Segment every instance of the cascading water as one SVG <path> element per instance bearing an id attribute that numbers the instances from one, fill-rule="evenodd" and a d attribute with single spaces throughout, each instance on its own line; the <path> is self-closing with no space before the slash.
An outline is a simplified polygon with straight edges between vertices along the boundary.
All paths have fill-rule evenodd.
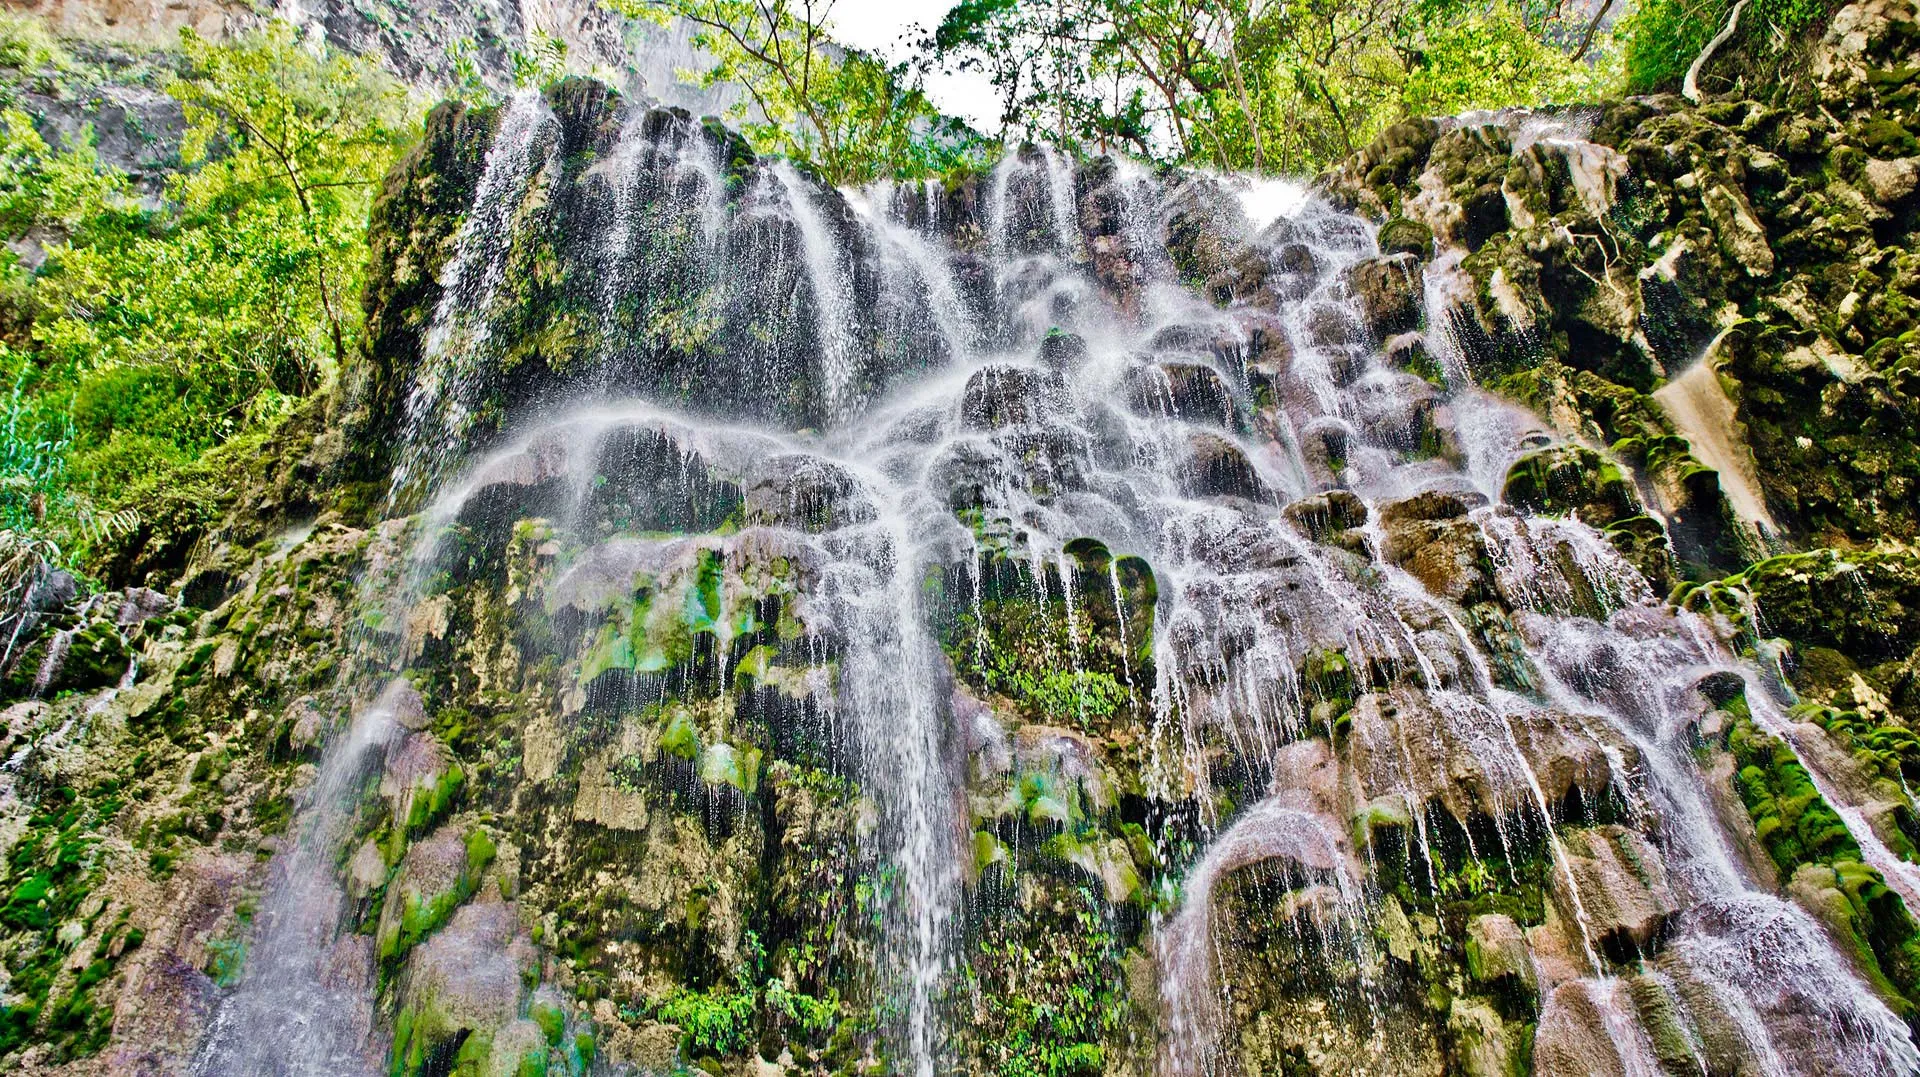
<path id="1" fill-rule="evenodd" d="M 1700 679 L 1732 664 L 1701 624 L 1661 607 L 1638 570 L 1595 528 L 1493 505 L 1516 458 L 1561 443 L 1478 387 L 1451 333 L 1447 253 L 1422 271 L 1388 264 L 1411 293 L 1412 321 L 1385 334 L 1359 282 L 1381 262 L 1369 224 L 1312 197 L 1288 198 L 1257 234 L 1232 191 L 1207 176 L 1152 177 L 1127 164 L 1078 165 L 1052 149 L 1010 154 L 961 201 L 891 184 L 842 196 L 781 163 L 726 164 L 694 124 L 638 113 L 577 182 L 556 176 L 554 112 L 530 94 L 504 107 L 406 396 L 393 480 L 395 511 L 423 504 L 392 577 L 366 581 L 401 631 L 370 635 L 359 668 L 398 678 L 335 737 L 305 797 L 305 821 L 266 898 L 248 977 L 220 1014 L 201 1072 L 346 1073 L 378 1065 L 372 940 L 346 931 L 347 893 L 336 880 L 373 767 L 392 771 L 420 734 L 427 658 L 451 588 L 485 570 L 513 580 L 502 639 L 548 660 L 528 724 L 557 723 L 564 747 L 515 757 L 525 783 L 551 783 L 568 753 L 614 752 L 592 766 L 698 806 L 716 844 L 752 821 L 773 762 L 726 732 L 725 716 L 754 712 L 784 759 L 808 756 L 865 797 L 858 853 L 877 938 L 862 967 L 891 1069 L 927 1076 L 958 1069 L 955 1035 L 987 1002 L 966 990 L 980 896 L 991 884 L 1015 891 L 1029 838 L 1145 919 L 1161 1028 L 1141 1049 L 1164 1074 L 1236 1072 L 1229 1035 L 1243 993 L 1322 991 L 1343 1029 L 1334 1064 L 1387 1073 L 1407 1051 L 1408 901 L 1534 887 L 1542 896 L 1527 941 L 1546 1071 L 1656 1072 L 1679 1041 L 1765 1072 L 1920 1071 L 1907 1031 L 1806 912 L 1768 892 L 1744 864 L 1691 753 Z M 499 300 L 514 248 L 568 181 L 600 207 L 574 327 L 593 333 L 600 369 L 503 415 L 484 376 L 506 351 Z M 627 787 L 584 787 L 570 817 L 658 833 Z M 1023 680 L 988 629 L 990 609 L 1018 607 L 1045 678 Z M 396 937 L 382 914 L 382 962 L 475 938 L 479 916 Z M 472 907 L 543 901 L 545 846 L 526 838 L 514 878 Z M 1093 840 L 1082 822 L 1125 798 L 1141 822 L 1138 845 Z M 1629 911 L 1606 873 L 1643 854 L 1667 865 Z M 1053 700 L 1051 724 L 1005 729 L 992 707 L 1016 693 Z M 1140 780 L 1121 797 L 1097 781 L 1099 752 L 1132 753 Z M 1010 813 L 977 788 L 981 775 L 1019 769 Z M 453 659 L 459 680 L 497 677 L 475 640 Z M 1680 1031 L 1663 1039 L 1645 1030 L 1649 983 Z M 412 1016 L 430 977 L 411 966 L 395 988 Z M 448 481 L 467 446 L 503 429 L 499 447 Z M 382 863 L 372 873 L 397 888 L 425 855 Z M 509 975 L 503 1023 L 531 1012 Z M 728 414 L 723 379 L 762 402 Z M 661 297 L 689 275 L 708 290 L 684 302 Z M 1157 892 L 1129 898 L 1142 864 L 1160 874 Z M 286 1020 L 305 1030 L 295 1051 L 267 1031 Z M 1520 938 L 1513 911 L 1474 920 Z M 1699 1031 L 1713 1019 L 1735 1030 L 1732 1048 Z M 1207 258 L 1221 286 L 1188 287 Z"/>
<path id="2" fill-rule="evenodd" d="M 424 346 L 426 360 L 407 400 L 402 443 L 408 451 L 394 466 L 393 489 L 435 482 L 446 462 L 431 455 L 431 448 L 441 443 L 434 431 L 464 427 L 475 404 L 478 357 L 485 354 L 490 342 L 494 301 L 503 282 L 513 230 L 511 216 L 533 179 L 543 149 L 550 151 L 556 122 L 542 95 L 527 90 L 514 96 L 501 115 L 499 130 L 489 150 L 479 189 L 442 275 L 440 303 Z"/>

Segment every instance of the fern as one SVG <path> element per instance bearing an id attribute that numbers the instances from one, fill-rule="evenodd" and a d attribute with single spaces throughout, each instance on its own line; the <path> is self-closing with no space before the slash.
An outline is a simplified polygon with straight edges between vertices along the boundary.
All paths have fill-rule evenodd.
<path id="1" fill-rule="evenodd" d="M 83 502 L 76 505 L 76 515 L 82 535 L 91 545 L 105 545 L 131 534 L 141 526 L 142 519 L 137 511 L 131 508 L 106 511 L 98 511 Z"/>
<path id="2" fill-rule="evenodd" d="M 31 639 L 42 615 L 40 609 L 41 589 L 63 560 L 61 548 L 50 539 L 28 535 L 12 530 L 0 530 L 0 671 L 10 670 L 23 643 Z"/>

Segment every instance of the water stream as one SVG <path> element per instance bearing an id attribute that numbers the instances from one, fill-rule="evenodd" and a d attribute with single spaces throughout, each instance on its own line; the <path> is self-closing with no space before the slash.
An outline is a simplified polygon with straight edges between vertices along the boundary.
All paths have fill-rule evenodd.
<path id="1" fill-rule="evenodd" d="M 1376 850 L 1318 782 L 1308 746 L 1331 741 L 1325 687 L 1301 672 L 1337 653 L 1361 694 L 1339 751 L 1363 759 L 1370 809 L 1398 805 L 1416 885 L 1438 889 L 1444 861 L 1441 809 L 1489 816 L 1491 830 L 1464 829 L 1468 858 L 1513 866 L 1525 848 L 1541 847 L 1571 956 L 1540 978 L 1543 1029 L 1580 1006 L 1598 1013 L 1621 1073 L 1656 1070 L 1616 958 L 1607 957 L 1562 838 L 1568 779 L 1541 773 L 1564 758 L 1599 759 L 1607 777 L 1580 797 L 1614 797 L 1648 817 L 1678 904 L 1658 974 L 1706 979 L 1762 1072 L 1915 1072 L 1920 1063 L 1904 1028 L 1804 910 L 1760 888 L 1712 805 L 1690 741 L 1699 678 L 1730 666 L 1596 532 L 1575 521 L 1528 520 L 1493 502 L 1518 454 L 1551 440 L 1534 418 L 1477 390 L 1450 332 L 1450 253 L 1425 270 L 1423 346 L 1440 362 L 1444 385 L 1399 366 L 1367 325 L 1347 270 L 1378 253 L 1370 224 L 1290 187 L 1249 193 L 1116 163 L 1101 172 L 1050 149 L 1011 153 L 981 183 L 966 221 L 934 190 L 902 183 L 842 194 L 775 162 L 729 179 L 699 132 L 634 121 L 590 172 L 613 205 L 594 238 L 593 328 L 605 363 L 643 351 L 628 304 L 650 302 L 666 263 L 732 290 L 705 310 L 716 323 L 811 336 L 805 348 L 710 356 L 728 382 L 811 385 L 817 423 L 729 413 L 709 398 L 609 376 L 506 421 L 486 454 L 463 448 L 501 344 L 492 326 L 528 189 L 553 167 L 558 121 L 534 94 L 505 106 L 407 399 L 393 482 L 395 510 L 424 505 L 399 547 L 406 571 L 369 583 L 400 624 L 427 594 L 443 530 L 508 492 L 546 521 L 580 581 L 609 565 L 673 580 L 708 558 L 740 572 L 777 556 L 801 567 L 795 601 L 846 761 L 875 807 L 866 851 L 893 869 L 873 972 L 888 998 L 895 1068 L 922 1077 L 948 1071 L 964 884 L 966 757 L 925 583 L 951 570 L 974 591 L 995 557 L 1064 592 L 1069 646 L 1051 664 L 1078 680 L 1085 675 L 1085 607 L 1098 600 L 1120 611 L 1120 654 L 1133 657 L 1119 558 L 1143 558 L 1157 579 L 1151 671 L 1124 665 L 1125 687 L 1145 712 L 1146 797 L 1194 807 L 1192 830 L 1153 836 L 1178 885 L 1151 925 L 1163 1017 L 1158 1062 L 1166 1075 L 1221 1071 L 1234 931 L 1214 907 L 1228 880 L 1264 864 L 1317 949 L 1354 968 L 1351 1005 L 1383 1010 Z M 325 976 L 352 946 L 333 869 L 369 768 L 410 722 L 405 653 L 362 656 L 384 679 L 355 688 L 366 705 L 333 737 L 268 896 L 245 982 L 221 1010 L 201 1073 L 351 1073 L 382 1064 L 368 1014 L 372 976 Z M 1267 266 L 1265 287 L 1220 306 L 1191 287 L 1168 244 L 1178 206 L 1212 205 L 1226 237 Z M 1403 554 L 1412 502 L 1439 506 L 1421 526 L 1481 550 L 1488 568 L 1476 610 L 1497 599 L 1515 612 L 1507 636 L 1460 612 L 1466 601 Z M 1351 496 L 1359 514 L 1342 545 L 1313 538 L 1289 506 L 1330 505 L 1328 490 Z M 1077 592 L 1069 543 L 1092 536 L 1111 552 L 1106 583 Z M 745 492 L 744 527 L 721 534 L 703 501 L 723 486 Z M 714 603 L 719 647 L 755 628 L 725 584 Z M 1907 878 L 1875 839 L 1890 878 Z M 1368 1042 L 1392 1039 L 1377 1015 Z"/>

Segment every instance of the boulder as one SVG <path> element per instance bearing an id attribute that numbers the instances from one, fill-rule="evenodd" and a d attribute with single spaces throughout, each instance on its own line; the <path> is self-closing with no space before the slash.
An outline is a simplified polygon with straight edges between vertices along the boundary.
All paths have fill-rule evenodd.
<path id="1" fill-rule="evenodd" d="M 1456 1044 L 1456 1056 L 1465 1077 L 1506 1077 L 1521 1066 L 1515 1057 L 1518 1047 L 1495 1008 L 1481 999 L 1455 998 L 1448 1009 L 1447 1026 Z"/>
<path id="2" fill-rule="evenodd" d="M 1233 429 L 1237 424 L 1233 397 L 1219 375 L 1211 367 L 1192 363 L 1165 362 L 1135 369 L 1128 376 L 1128 401 L 1133 410 L 1144 415 L 1165 417 Z"/>
<path id="3" fill-rule="evenodd" d="M 1468 971 L 1474 980 L 1491 985 L 1510 983 L 1530 994 L 1537 989 L 1532 952 L 1524 932 L 1510 916 L 1489 912 L 1475 917 L 1468 923 L 1465 949 Z"/>
<path id="4" fill-rule="evenodd" d="M 971 376 L 964 389 L 961 402 L 961 417 L 964 424 L 976 430 L 996 430 L 1011 426 L 1035 424 L 1064 406 L 1066 390 L 1064 382 L 1056 371 L 1000 365 L 983 368 Z"/>
<path id="5" fill-rule="evenodd" d="M 382 961 L 394 960 L 437 931 L 476 890 L 482 874 L 495 853 L 491 842 L 480 830 L 469 831 L 451 824 L 442 826 L 430 836 L 413 844 L 402 859 L 399 872 L 388 886 L 376 936 Z"/>
<path id="6" fill-rule="evenodd" d="M 1868 191 L 1875 201 L 1886 206 L 1892 206 L 1905 200 L 1920 184 L 1920 162 L 1912 158 L 1899 158 L 1891 160 L 1869 159 L 1863 169 L 1863 177 Z"/>
<path id="7" fill-rule="evenodd" d="M 1401 253 L 1358 262 L 1347 270 L 1345 278 L 1375 341 L 1418 328 L 1421 316 L 1423 286 L 1419 260 L 1414 254 Z"/>
<path id="8" fill-rule="evenodd" d="M 529 977 L 538 970 L 537 953 L 521 931 L 514 905 L 497 901 L 462 907 L 439 933 L 418 948 L 409 961 L 400 994 L 401 1015 L 396 1021 L 395 1057 L 410 1060 L 428 1055 L 437 1046 L 457 1039 L 477 1041 L 471 1049 L 462 1041 L 461 1057 L 483 1060 L 495 1056 L 511 1037 L 496 1038 L 519 1017 Z M 504 1058 L 498 1072 L 512 1073 L 520 1058 L 516 1055 Z M 494 1072 L 493 1068 L 479 1067 L 478 1072 Z"/>
<path id="9" fill-rule="evenodd" d="M 1656 848 L 1641 834 L 1616 825 L 1567 831 L 1563 838 L 1566 871 L 1553 874 L 1554 893 L 1569 921 L 1590 933 L 1590 942 L 1612 960 L 1624 962 L 1655 953 L 1665 939 L 1669 920 L 1680 908 L 1667 882 L 1664 862 Z M 1569 874 L 1577 894 L 1568 891 Z"/>
<path id="10" fill-rule="evenodd" d="M 1591 995 L 1597 986 L 1590 980 L 1572 980 L 1553 988 L 1544 1003 L 1534 1043 L 1533 1072 L 1540 1077 L 1627 1077 L 1638 1070 L 1630 1070 L 1622 1057 L 1603 1008 Z"/>
<path id="11" fill-rule="evenodd" d="M 1220 436 L 1207 433 L 1194 433 L 1188 439 L 1188 460 L 1186 472 L 1186 483 L 1189 494 L 1199 497 L 1218 496 L 1238 497 L 1250 500 L 1269 500 L 1270 492 L 1239 445 Z"/>
<path id="12" fill-rule="evenodd" d="M 1503 490 L 1503 500 L 1524 512 L 1572 516 L 1598 529 L 1643 513 L 1637 495 L 1622 469 L 1593 450 L 1578 445 L 1560 445 L 1524 455 L 1509 468 Z"/>
<path id="13" fill-rule="evenodd" d="M 1426 224 L 1404 217 L 1398 217 L 1385 222 L 1377 232 L 1377 244 L 1382 254 L 1388 256 L 1404 254 L 1423 260 L 1432 256 L 1434 240 L 1432 231 Z"/>
<path id="14" fill-rule="evenodd" d="M 575 474 L 575 482 L 587 482 L 586 510 L 616 531 L 704 532 L 717 528 L 741 506 L 742 494 L 737 484 L 718 474 L 706 457 L 691 447 L 679 431 L 637 424 L 617 426 L 600 434 L 593 443 L 586 476 Z"/>
<path id="15" fill-rule="evenodd" d="M 1435 490 L 1384 506 L 1379 514 L 1386 537 L 1382 552 L 1389 562 L 1406 570 L 1437 596 L 1462 604 L 1490 593 L 1491 567 L 1481 531 L 1468 516 L 1468 504 L 1462 496 Z"/>
<path id="16" fill-rule="evenodd" d="M 1365 523 L 1368 516 L 1366 505 L 1356 494 L 1336 489 L 1291 503 L 1283 511 L 1283 515 L 1317 542 L 1329 542 L 1337 538 L 1344 538 L 1349 532 Z"/>
<path id="17" fill-rule="evenodd" d="M 759 476 L 746 488 L 743 505 L 744 519 L 750 525 L 788 528 L 816 533 L 872 520 L 875 512 L 852 473 L 842 466 L 819 457 L 796 453 L 778 455 L 760 463 Z"/>
<path id="18" fill-rule="evenodd" d="M 1086 359 L 1088 352 L 1087 342 L 1080 334 L 1054 331 L 1049 333 L 1042 339 L 1039 351 L 1039 357 L 1042 364 L 1052 371 L 1064 371 L 1078 365 Z"/>
<path id="19" fill-rule="evenodd" d="M 1355 313 L 1340 305 L 1324 304 L 1312 308 L 1305 320 L 1307 345 L 1317 349 L 1339 349 L 1359 345 L 1364 341 L 1367 330 L 1356 318 Z"/>

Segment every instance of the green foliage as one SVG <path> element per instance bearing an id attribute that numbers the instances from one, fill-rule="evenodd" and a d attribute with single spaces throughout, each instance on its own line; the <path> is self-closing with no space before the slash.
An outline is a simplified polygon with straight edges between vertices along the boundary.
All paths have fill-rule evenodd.
<path id="1" fill-rule="evenodd" d="M 677 1026 L 682 1032 L 681 1051 L 691 1057 L 710 1055 L 727 1056 L 743 1052 L 753 1041 L 753 1019 L 758 1005 L 753 992 L 729 988 L 720 988 L 709 992 L 679 991 L 658 1006 L 655 1012 L 659 1020 Z"/>
<path id="2" fill-rule="evenodd" d="M 1001 1077 L 1090 1077 L 1105 1072 L 1106 1053 L 1102 1043 L 1124 1027 L 1129 1016 L 1118 969 L 1120 946 L 1098 898 L 1086 886 L 1055 894 L 1041 924 L 1024 916 L 997 918 L 987 925 L 968 965 L 986 1014 L 981 1030 L 986 1063 Z"/>
<path id="3" fill-rule="evenodd" d="M 1623 22 L 1617 32 L 1625 42 L 1624 57 L 1626 88 L 1631 92 L 1651 92 L 1663 89 L 1676 89 L 1692 61 L 1717 32 L 1730 4 L 1724 0 L 1643 0 Z"/>
<path id="4" fill-rule="evenodd" d="M 1025 670 L 1015 670 L 1001 680 L 1007 693 L 1027 700 L 1053 720 L 1076 720 L 1109 717 L 1130 698 L 1128 690 L 1110 675 L 1101 672 L 1046 670 L 1037 676 Z"/>
<path id="5" fill-rule="evenodd" d="M 8 68 L 27 73 L 55 72 L 70 67 L 73 60 L 48 31 L 39 19 L 10 14 L 0 15 L 0 68 Z M 11 100 L 11 92 L 5 98 Z"/>
<path id="6" fill-rule="evenodd" d="M 1445 114 L 1465 109 L 1563 102 L 1597 92 L 1612 82 L 1611 52 L 1571 44 L 1575 28 L 1559 25 L 1559 9 L 1537 13 L 1506 2 L 1468 3 L 1457 0 L 1291 0 L 1281 3 L 1185 0 L 1101 0 L 1072 6 L 1050 0 L 966 0 L 952 8 L 927 45 L 951 65 L 986 72 L 1000 94 L 1002 133 L 1217 167 L 1292 172 L 1321 167 L 1365 144 L 1380 130 L 1405 114 Z"/>
<path id="7" fill-rule="evenodd" d="M 1072 587 L 1079 597 L 1070 601 L 1062 592 L 1041 593 L 1059 577 L 1050 575 L 1042 586 L 1025 570 L 1000 561 L 988 574 L 982 599 L 940 623 L 941 642 L 959 675 L 974 687 L 1007 697 L 1032 720 L 1089 731 L 1106 726 L 1136 702 L 1135 692 L 1122 677 L 1138 679 L 1151 659 L 1151 632 L 1138 625 L 1123 630 L 1115 618 L 1106 561 L 1096 572 L 1080 572 Z M 1125 600 L 1128 609 L 1151 608 L 1151 598 L 1137 595 Z M 1133 569 L 1122 567 L 1121 576 L 1133 579 Z"/>
<path id="8" fill-rule="evenodd" d="M 767 956 L 757 933 L 749 929 L 742 940 L 745 959 L 732 972 L 732 982 L 697 991 L 682 987 L 648 1008 L 652 1019 L 677 1026 L 681 1034 L 679 1047 L 683 1062 L 691 1063 L 704 1058 L 743 1056 L 758 1042 L 761 1019 L 785 1029 L 793 1038 L 818 1044 L 853 1021 L 853 1016 L 842 1012 L 837 993 L 822 998 L 791 989 L 781 979 L 766 974 Z M 591 1058 L 591 1047 L 582 1057 Z"/>
<path id="9" fill-rule="evenodd" d="M 242 431 L 269 426 L 331 377 L 358 341 L 360 279 L 367 261 L 365 227 L 377 183 L 414 129 L 405 95 L 371 60 L 313 50 L 290 25 L 276 22 L 250 38 L 218 45 L 184 32 L 166 91 L 181 103 L 188 124 L 180 153 L 186 168 L 170 177 L 158 206 L 141 200 L 127 177 L 99 160 L 87 129 L 56 151 L 47 145 L 23 110 L 0 111 L 0 229 L 9 238 L 33 236 L 46 258 L 31 268 L 0 254 L 0 377 L 9 396 L 0 401 L 0 526 L 41 526 L 62 537 L 65 552 L 77 560 L 138 522 L 131 491 L 140 481 L 171 473 Z M 0 52 L 20 65 L 0 75 L 10 101 L 19 89 L 74 77 L 64 53 L 10 22 L 0 26 Z"/>
<path id="10" fill-rule="evenodd" d="M 715 60 L 711 69 L 681 75 L 704 86 L 734 84 L 745 90 L 746 99 L 727 115 L 761 150 L 802 160 L 833 184 L 855 183 L 882 176 L 919 177 L 980 165 L 985 148 L 965 126 L 936 112 L 905 65 L 889 65 L 869 54 L 832 44 L 823 25 L 830 3 L 745 0 L 602 0 L 608 8 L 636 19 L 662 24 L 677 17 L 695 28 L 694 41 Z"/>
<path id="11" fill-rule="evenodd" d="M 515 84 L 519 87 L 544 87 L 566 76 L 568 51 L 565 41 L 537 27 L 532 30 L 525 49 L 514 51 L 511 56 Z"/>
<path id="12" fill-rule="evenodd" d="M 1693 61 L 1724 26 L 1734 0 L 1642 0 L 1615 30 L 1623 45 L 1625 88 L 1634 94 L 1676 90 Z M 1721 47 L 1730 56 L 1739 44 L 1757 58 L 1776 59 L 1790 48 L 1809 39 L 1811 33 L 1837 5 L 1829 0 L 1750 0 L 1741 15 L 1734 42 Z"/>
<path id="13" fill-rule="evenodd" d="M 111 782 L 84 792 L 65 786 L 43 795 L 0 867 L 0 924 L 10 933 L 3 958 L 8 990 L 0 1006 L 0 1058 L 30 1044 L 41 1046 L 49 1063 L 96 1054 L 105 1044 L 113 1014 L 94 1005 L 93 994 L 141 940 L 137 932 L 126 932 L 124 906 L 118 916 L 107 918 L 119 899 L 97 889 L 101 878 L 96 835 L 122 806 Z M 77 940 L 63 933 L 76 926 L 84 932 Z M 61 971 L 71 963 L 79 972 L 69 978 Z"/>

